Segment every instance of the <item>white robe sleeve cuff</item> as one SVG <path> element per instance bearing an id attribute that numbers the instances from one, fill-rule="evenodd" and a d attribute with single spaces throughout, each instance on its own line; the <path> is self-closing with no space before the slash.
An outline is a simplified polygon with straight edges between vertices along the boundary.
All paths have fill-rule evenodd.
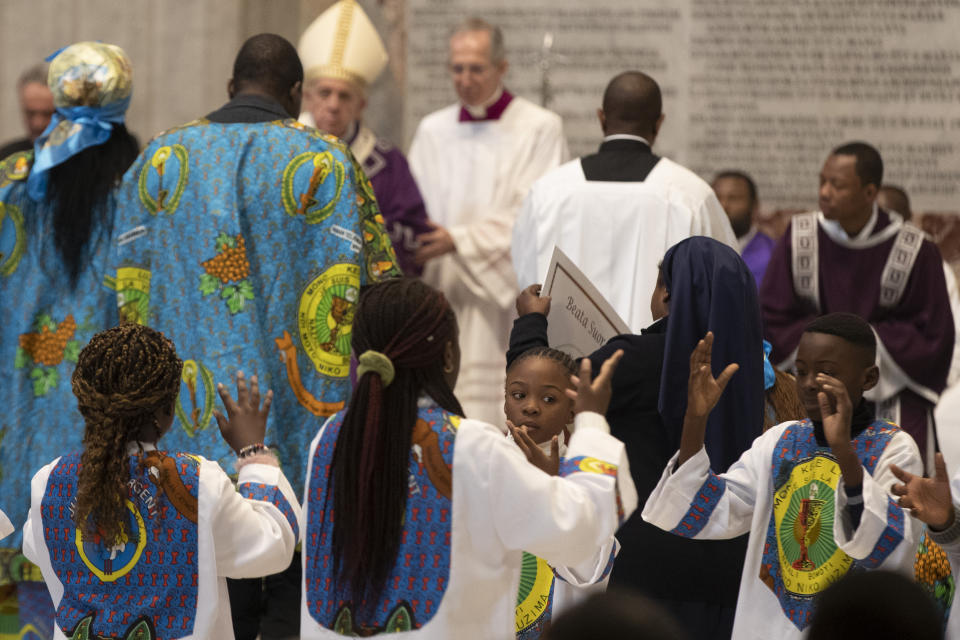
<path id="1" fill-rule="evenodd" d="M 650 495 L 642 513 L 642 519 L 666 531 L 672 531 L 690 510 L 692 497 L 704 484 L 710 476 L 710 460 L 704 447 L 699 452 L 677 467 L 679 452 L 675 453 L 667 463 L 659 482 Z"/>

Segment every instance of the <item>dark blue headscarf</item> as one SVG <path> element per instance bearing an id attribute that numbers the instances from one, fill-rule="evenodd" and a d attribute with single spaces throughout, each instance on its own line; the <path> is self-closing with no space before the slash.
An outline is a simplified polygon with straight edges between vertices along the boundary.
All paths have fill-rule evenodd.
<path id="1" fill-rule="evenodd" d="M 715 335 L 712 354 L 712 372 L 717 376 L 729 363 L 738 363 L 740 368 L 732 378 L 718 404 L 709 416 L 705 444 L 713 469 L 724 472 L 762 432 L 765 399 L 764 394 L 763 342 L 757 286 L 750 270 L 733 249 L 710 238 L 697 236 L 682 241 L 668 249 L 661 266 L 661 274 L 669 295 L 669 312 L 658 408 L 674 448 L 679 448 L 684 414 L 686 410 L 690 355 L 699 341 L 710 329 Z"/>

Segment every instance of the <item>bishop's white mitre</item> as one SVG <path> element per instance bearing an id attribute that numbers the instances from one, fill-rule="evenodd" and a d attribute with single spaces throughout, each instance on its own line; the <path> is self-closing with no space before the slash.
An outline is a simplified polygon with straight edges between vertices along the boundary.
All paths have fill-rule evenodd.
<path id="1" fill-rule="evenodd" d="M 332 78 L 350 81 L 363 88 L 374 83 L 389 59 L 383 42 L 369 18 L 360 5 L 354 0 L 340 0 L 315 19 L 301 36 L 298 48 L 307 81 L 314 78 Z"/>

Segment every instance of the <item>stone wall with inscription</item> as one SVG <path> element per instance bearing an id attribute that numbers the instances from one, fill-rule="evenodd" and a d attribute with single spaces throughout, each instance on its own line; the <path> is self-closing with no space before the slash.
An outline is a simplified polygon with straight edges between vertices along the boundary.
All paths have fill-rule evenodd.
<path id="1" fill-rule="evenodd" d="M 906 187 L 918 211 L 947 212 L 960 210 L 960 52 L 955 35 L 960 29 L 960 0 L 674 0 L 607 0 L 602 5 L 570 0 L 407 0 L 404 134 L 408 142 L 421 116 L 456 99 L 445 71 L 447 39 L 450 28 L 466 15 L 477 14 L 503 26 L 511 65 L 507 81 L 512 90 L 562 114 L 572 154 L 593 151 L 601 138 L 595 115 L 605 83 L 621 69 L 642 69 L 657 79 L 664 91 L 666 120 L 656 147 L 659 152 L 686 164 L 707 178 L 720 169 L 741 168 L 756 176 L 766 210 L 816 207 L 817 175 L 828 150 L 844 141 L 862 139 L 879 147 L 887 164 L 887 180 Z"/>

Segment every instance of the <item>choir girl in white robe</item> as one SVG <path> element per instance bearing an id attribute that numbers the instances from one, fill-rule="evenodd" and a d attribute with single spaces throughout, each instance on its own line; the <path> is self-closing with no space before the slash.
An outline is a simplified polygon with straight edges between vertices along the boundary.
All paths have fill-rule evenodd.
<path id="1" fill-rule="evenodd" d="M 609 382 L 619 354 L 606 363 L 593 383 L 587 364 L 576 383 L 574 430 L 557 476 L 550 476 L 529 463 L 519 448 L 494 425 L 462 417 L 462 409 L 452 390 L 459 368 L 456 318 L 443 295 L 418 280 L 403 278 L 375 284 L 361 294 L 352 335 L 354 353 L 359 353 L 358 382 L 347 410 L 330 418 L 312 443 L 305 491 L 304 582 L 300 636 L 307 639 L 407 631 L 406 638 L 465 639 L 512 638 L 524 550 L 582 577 L 592 575 L 597 554 L 637 503 L 622 443 L 610 436 L 603 414 L 610 397 Z"/>
<path id="2" fill-rule="evenodd" d="M 534 347 L 516 356 L 508 365 L 504 405 L 510 437 L 516 442 L 531 463 L 552 476 L 559 475 L 560 460 L 567 457 L 567 442 L 570 437 L 569 427 L 574 419 L 574 403 L 564 391 L 572 388 L 569 378 L 577 372 L 576 363 L 567 353 L 547 347 Z M 613 534 L 595 552 L 593 565 L 584 575 L 565 567 L 554 567 L 531 553 L 523 553 L 520 590 L 517 597 L 516 626 L 518 640 L 536 640 L 542 636 L 559 613 L 584 599 L 592 593 L 605 591 L 619 546 Z"/>
<path id="3" fill-rule="evenodd" d="M 238 453 L 238 487 L 217 464 L 192 453 L 159 451 L 155 442 L 172 425 L 174 403 L 181 388 L 182 363 L 169 340 L 148 327 L 125 323 L 97 334 L 80 353 L 72 383 L 85 424 L 83 452 L 60 456 L 37 472 L 32 481 L 31 507 L 24 529 L 24 555 L 40 568 L 56 609 L 54 638 L 182 638 L 219 640 L 234 637 L 225 577 L 244 578 L 273 574 L 289 566 L 298 539 L 300 507 L 274 456 L 263 444 L 271 393 L 261 407 L 256 376 L 249 387 L 238 373 L 238 398 L 235 402 L 221 384 L 219 389 L 229 417 L 216 416 L 225 441 Z"/>

